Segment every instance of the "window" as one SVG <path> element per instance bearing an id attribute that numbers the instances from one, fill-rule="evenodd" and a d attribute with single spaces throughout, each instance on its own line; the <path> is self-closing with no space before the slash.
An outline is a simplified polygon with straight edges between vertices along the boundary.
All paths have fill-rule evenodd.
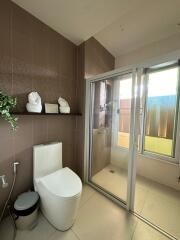
<path id="1" fill-rule="evenodd" d="M 142 77 L 138 87 L 140 88 L 140 108 L 139 114 L 140 124 L 142 129 L 139 133 L 138 138 L 138 148 L 140 153 L 145 154 L 155 154 L 161 156 L 161 159 L 175 158 L 176 133 L 178 120 L 179 96 L 178 90 L 179 84 L 179 66 L 177 62 L 174 62 L 151 67 L 145 70 L 141 77 Z M 130 127 L 131 122 L 132 78 L 132 74 L 125 75 L 118 79 L 115 84 L 114 101 L 117 106 L 114 110 L 113 127 L 114 135 L 114 145 L 125 149 L 129 149 Z M 136 90 L 138 86 L 134 86 L 135 96 L 137 96 Z"/>
<path id="2" fill-rule="evenodd" d="M 147 83 L 146 108 L 145 130 L 144 143 L 144 151 L 164 155 L 171 157 L 174 157 L 175 142 L 176 132 L 177 116 L 178 106 L 177 102 L 178 74 L 178 68 L 179 67 L 175 66 L 171 68 L 164 68 L 156 70 L 149 70 L 146 75 Z"/>

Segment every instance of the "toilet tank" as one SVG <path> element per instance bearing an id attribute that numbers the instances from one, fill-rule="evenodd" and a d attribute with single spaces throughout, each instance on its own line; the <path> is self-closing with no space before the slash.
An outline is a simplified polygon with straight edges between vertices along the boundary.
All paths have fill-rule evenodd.
<path id="1" fill-rule="evenodd" d="M 56 171 L 57 170 L 61 168 L 62 168 L 62 144 L 61 142 L 57 142 L 55 143 L 43 144 L 39 145 L 35 145 L 33 148 L 33 175 L 34 179 L 41 177 L 42 177 Z"/>

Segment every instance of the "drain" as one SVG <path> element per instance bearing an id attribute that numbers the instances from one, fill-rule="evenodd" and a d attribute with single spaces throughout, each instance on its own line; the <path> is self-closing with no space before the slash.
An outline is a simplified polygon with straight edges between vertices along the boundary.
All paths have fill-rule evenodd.
<path id="1" fill-rule="evenodd" d="M 111 173 L 115 173 L 115 171 L 111 169 L 111 170 L 108 171 Z"/>

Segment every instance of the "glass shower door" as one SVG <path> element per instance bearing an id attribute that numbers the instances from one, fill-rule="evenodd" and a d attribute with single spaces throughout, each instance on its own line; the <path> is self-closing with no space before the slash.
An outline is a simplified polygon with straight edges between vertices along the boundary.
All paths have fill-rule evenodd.
<path id="1" fill-rule="evenodd" d="M 128 171 L 128 162 L 130 154 L 130 135 L 132 104 L 132 74 L 130 73 L 97 81 L 91 83 L 91 100 L 90 140 L 91 138 L 90 156 L 89 181 L 97 187 L 109 194 L 125 203 L 127 202 Z"/>

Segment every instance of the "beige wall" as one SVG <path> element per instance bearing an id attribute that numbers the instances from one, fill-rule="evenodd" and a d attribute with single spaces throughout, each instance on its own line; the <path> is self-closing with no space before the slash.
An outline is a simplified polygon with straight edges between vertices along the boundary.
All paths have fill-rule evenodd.
<path id="1" fill-rule="evenodd" d="M 128 53 L 120 56 L 115 59 L 115 68 L 119 68 L 123 66 L 127 66 L 133 64 L 137 64 L 141 63 L 146 60 L 148 60 L 168 54 L 177 50 L 180 50 L 180 33 L 179 33 L 160 41 L 156 42 L 153 43 L 138 49 Z"/>
<path id="2" fill-rule="evenodd" d="M 154 58 L 158 58 L 164 55 L 169 54 L 178 50 L 180 50 L 180 32 L 168 38 L 151 44 L 116 58 L 115 61 L 115 67 L 118 68 L 130 65 L 143 63 L 143 61 L 150 60 Z M 159 161 L 152 158 L 139 155 L 137 159 L 137 173 L 141 175 L 163 184 L 167 185 L 176 189 L 180 190 L 180 183 L 178 183 L 178 178 L 180 173 L 180 169 L 178 165 L 167 163 L 163 161 Z M 111 159 L 114 163 L 118 164 L 123 167 L 127 167 L 128 156 L 126 152 L 122 151 L 121 152 L 116 149 L 112 149 L 111 155 Z"/>
<path id="3" fill-rule="evenodd" d="M 177 166 L 173 164 L 169 163 L 168 163 L 145 156 L 139 154 L 136 159 L 137 163 L 137 174 L 138 174 L 145 177 L 162 184 L 166 185 L 175 189 L 180 190 L 180 185 L 178 182 L 179 170 Z M 124 169 L 127 169 L 129 156 L 128 151 L 122 150 L 117 149 L 119 148 L 112 148 L 111 151 L 111 163 L 116 165 Z"/>

